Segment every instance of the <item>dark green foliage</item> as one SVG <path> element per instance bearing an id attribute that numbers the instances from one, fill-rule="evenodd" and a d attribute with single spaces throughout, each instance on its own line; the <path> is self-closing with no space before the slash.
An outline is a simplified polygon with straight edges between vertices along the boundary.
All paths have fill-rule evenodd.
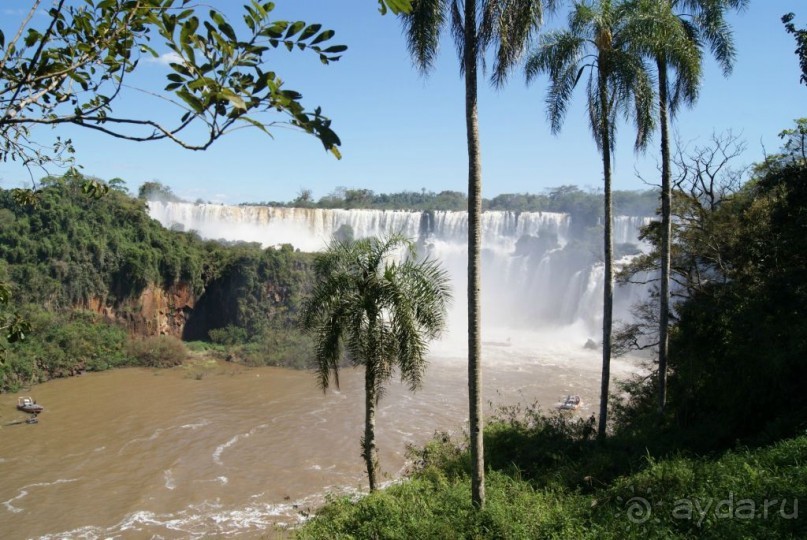
<path id="1" fill-rule="evenodd" d="M 152 353 L 145 354 L 155 344 L 142 344 L 124 352 L 126 340 L 124 330 L 98 322 L 99 332 L 90 331 L 81 341 L 83 349 L 67 338 L 79 334 L 88 322 L 73 328 L 71 310 L 93 304 L 111 308 L 123 318 L 137 317 L 139 296 L 149 285 L 168 290 L 175 286 L 187 287 L 198 300 L 184 331 L 189 339 L 215 338 L 233 348 L 229 354 L 249 364 L 303 366 L 312 358 L 310 340 L 293 331 L 297 307 L 310 279 L 311 256 L 296 252 L 290 247 L 264 249 L 252 244 L 223 245 L 199 239 L 197 235 L 166 230 L 147 215 L 146 201 L 132 198 L 118 188 L 99 198 L 88 197 L 83 190 L 87 180 L 75 174 L 60 178 L 45 178 L 36 194 L 35 205 L 20 206 L 10 191 L 0 191 L 0 280 L 9 286 L 12 304 L 3 305 L 5 330 L 24 329 L 31 343 L 13 348 L 3 369 L 5 378 L 0 390 L 85 370 L 104 369 L 132 361 L 140 365 L 174 365 L 182 355 L 172 353 L 171 345 L 161 345 Z M 28 303 L 47 307 L 48 313 L 35 310 L 31 313 L 32 333 L 21 327 L 13 310 Z M 120 333 L 120 341 L 110 345 L 101 328 Z M 65 344 L 66 349 L 53 349 L 41 340 Z M 48 324 L 38 323 L 45 316 L 52 318 Z M 63 330 L 69 337 L 51 334 Z M 152 194 L 159 185 L 147 189 Z"/>
<path id="2" fill-rule="evenodd" d="M 129 197 L 116 189 L 99 199 L 89 198 L 82 191 L 84 179 L 78 176 L 42 179 L 37 206 L 20 206 L 13 200 L 10 191 L 0 191 L 0 258 L 8 262 L 7 273 L 19 302 L 37 302 L 61 309 L 85 303 L 94 298 L 106 299 L 113 304 L 138 295 L 148 284 L 153 283 L 169 287 L 181 280 L 198 293 L 204 287 L 203 260 L 209 248 L 192 236 L 167 231 L 147 216 L 145 202 Z"/>
<path id="3" fill-rule="evenodd" d="M 150 181 L 142 184 L 138 190 L 138 198 L 145 200 L 158 200 L 168 202 L 182 202 L 182 199 L 175 195 L 171 189 L 171 188 L 157 181 Z"/>
<path id="4" fill-rule="evenodd" d="M 132 359 L 126 352 L 127 333 L 120 327 L 105 323 L 95 313 L 78 311 L 62 314 L 53 313 L 33 306 L 27 306 L 22 313 L 31 326 L 31 332 L 24 341 L 10 344 L 0 365 L 0 390 L 15 390 L 23 386 L 57 377 L 72 375 L 85 371 L 97 371 L 132 364 Z"/>
<path id="5" fill-rule="evenodd" d="M 470 460 L 467 449 L 442 434 L 413 454 L 417 468 L 406 481 L 362 498 L 334 498 L 297 532 L 298 539 L 366 538 L 589 539 L 804 538 L 807 528 L 799 507 L 807 480 L 807 437 L 803 436 L 758 450 L 741 449 L 710 458 L 672 457 L 661 459 L 650 457 L 640 445 L 630 446 L 613 438 L 605 448 L 595 444 L 575 458 L 575 448 L 590 438 L 588 422 L 541 417 L 534 410 L 523 417 L 501 417 L 486 431 L 486 443 L 511 441 L 525 451 L 541 457 L 542 467 L 537 478 L 525 475 L 515 462 L 506 467 L 507 448 L 489 447 L 488 456 L 505 450 L 501 467 L 495 466 L 487 474 L 487 500 L 485 510 L 474 511 L 468 498 Z M 593 464 L 610 465 L 616 476 L 608 477 L 584 476 Z M 612 459 L 619 451 L 631 456 L 630 464 Z M 573 477 L 583 478 L 585 487 L 579 488 Z M 536 451 L 523 443 L 537 444 Z"/>
<path id="6" fill-rule="evenodd" d="M 758 176 L 733 196 L 727 197 L 708 210 L 693 199 L 679 197 L 678 204 L 693 209 L 687 215 L 697 215 L 696 226 L 681 228 L 676 234 L 673 264 L 684 281 L 686 300 L 677 306 L 677 322 L 671 334 L 670 372 L 668 401 L 671 411 L 656 433 L 672 445 L 703 450 L 728 448 L 739 441 L 749 444 L 762 444 L 799 433 L 807 427 L 807 398 L 802 385 L 807 378 L 807 334 L 804 323 L 807 301 L 807 164 L 783 155 L 779 160 L 771 160 L 757 169 Z M 620 430 L 632 433 L 648 432 L 653 424 L 653 394 L 642 384 L 633 384 L 629 388 L 633 398 L 623 412 Z M 649 239 L 658 241 L 651 229 Z"/>
<path id="7" fill-rule="evenodd" d="M 501 408 L 491 418 L 485 430 L 486 467 L 528 482 L 536 488 L 553 490 L 572 489 L 582 492 L 592 492 L 620 476 L 642 468 L 646 455 L 646 446 L 628 437 L 612 438 L 606 447 L 596 441 L 595 417 L 581 418 L 573 414 L 558 412 L 546 414 L 536 405 L 525 406 L 519 405 Z M 457 478 L 470 473 L 467 449 L 446 434 L 437 434 L 424 448 L 410 448 L 408 456 L 418 474 L 426 474 L 434 468 L 449 478 Z M 667 454 L 664 448 L 652 446 L 654 453 Z"/>
<path id="8" fill-rule="evenodd" d="M 263 250 L 257 245 L 239 244 L 217 253 L 215 262 L 220 271 L 208 283 L 185 327 L 183 340 L 212 340 L 217 342 L 235 344 L 259 339 L 269 327 L 276 328 L 287 327 L 295 325 L 296 312 L 302 297 L 311 282 L 312 255 L 295 252 L 289 244 L 278 249 L 270 248 Z M 222 330 L 230 325 L 241 330 Z"/>
<path id="9" fill-rule="evenodd" d="M 807 426 L 807 397 L 803 390 L 803 381 L 807 380 L 807 332 L 804 325 L 807 303 L 807 166 L 790 165 L 774 168 L 743 194 L 745 198 L 734 207 L 727 205 L 725 211 L 740 211 L 739 229 L 725 248 L 730 281 L 707 286 L 682 306 L 680 322 L 673 337 L 675 377 L 671 379 L 670 397 L 676 404 L 676 423 L 684 428 L 698 426 L 702 443 L 724 445 L 737 440 L 768 440 L 790 435 Z"/>
<path id="10" fill-rule="evenodd" d="M 792 13 L 788 13 L 781 18 L 787 32 L 793 35 L 797 45 L 795 52 L 799 59 L 801 71 L 800 82 L 807 86 L 807 28 L 798 29 L 792 21 L 796 16 Z"/>

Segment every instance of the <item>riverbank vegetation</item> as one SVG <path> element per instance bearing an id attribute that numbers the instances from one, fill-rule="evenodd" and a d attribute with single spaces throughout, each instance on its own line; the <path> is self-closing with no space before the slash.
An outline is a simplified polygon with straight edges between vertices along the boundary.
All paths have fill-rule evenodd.
<path id="1" fill-rule="evenodd" d="M 593 422 L 558 416 L 546 417 L 533 408 L 513 417 L 507 412 L 490 422 L 485 432 L 487 497 L 485 509 L 476 510 L 467 495 L 470 488 L 470 456 L 466 448 L 441 434 L 422 449 L 410 453 L 416 465 L 409 479 L 363 498 L 335 497 L 296 533 L 297 539 L 404 538 L 622 539 L 627 538 L 803 538 L 807 531 L 803 515 L 803 487 L 807 481 L 807 435 L 780 441 L 764 448 L 739 448 L 699 457 L 682 450 L 662 449 L 657 444 L 646 450 L 638 440 L 613 436 L 605 447 L 595 442 Z"/>
<path id="2" fill-rule="evenodd" d="M 146 201 L 129 196 L 122 181 L 113 178 L 108 193 L 101 198 L 87 197 L 84 177 L 74 174 L 41 180 L 34 204 L 20 204 L 12 191 L 0 190 L 0 280 L 9 285 L 9 303 L 3 306 L 4 314 L 14 313 L 27 323 L 25 340 L 5 343 L 0 364 L 0 391 L 8 391 L 56 377 L 126 365 L 175 365 L 183 354 L 180 339 L 218 343 L 222 357 L 252 365 L 286 365 L 303 368 L 310 357 L 310 340 L 295 331 L 297 306 L 310 272 L 311 256 L 297 252 L 291 246 L 263 249 L 257 244 L 228 244 L 202 240 L 196 234 L 167 230 L 148 216 Z"/>

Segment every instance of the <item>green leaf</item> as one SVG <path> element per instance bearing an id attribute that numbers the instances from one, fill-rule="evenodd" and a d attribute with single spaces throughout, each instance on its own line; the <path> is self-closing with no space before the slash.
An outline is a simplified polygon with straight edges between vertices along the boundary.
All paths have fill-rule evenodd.
<path id="1" fill-rule="evenodd" d="M 297 21 L 290 26 L 286 34 L 284 39 L 288 39 L 295 34 L 301 31 L 306 25 L 306 23 L 302 21 Z"/>
<path id="2" fill-rule="evenodd" d="M 43 37 L 40 33 L 34 29 L 30 28 L 26 36 L 24 42 L 27 47 L 31 47 L 39 41 Z"/>
<path id="3" fill-rule="evenodd" d="M 397 15 L 403 13 L 407 13 L 411 12 L 411 4 L 412 0 L 378 0 L 379 6 L 379 10 L 382 15 L 386 14 L 388 9 Z"/>
<path id="4" fill-rule="evenodd" d="M 188 91 L 183 89 L 177 92 L 175 94 L 188 104 L 195 113 L 200 114 L 204 113 L 204 107 L 201 101 L 195 96 Z"/>
<path id="5" fill-rule="evenodd" d="M 246 116 L 242 116 L 238 119 L 248 122 L 259 129 L 268 135 L 274 138 L 270 132 L 269 132 L 264 124 L 252 118 Z"/>
<path id="6" fill-rule="evenodd" d="M 276 21 L 269 27 L 263 30 L 260 34 L 272 38 L 280 38 L 285 30 L 289 27 L 289 23 L 285 21 Z"/>
<path id="7" fill-rule="evenodd" d="M 211 10 L 210 15 L 211 19 L 215 22 L 218 28 L 226 37 L 232 41 L 237 41 L 237 37 L 231 25 L 229 25 L 221 14 L 215 11 Z"/>
<path id="8" fill-rule="evenodd" d="M 344 45 L 337 45 L 326 48 L 322 51 L 325 53 L 331 54 L 340 53 L 345 51 L 349 48 L 348 47 Z"/>
<path id="9" fill-rule="evenodd" d="M 221 98 L 228 100 L 236 109 L 246 110 L 247 108 L 245 101 L 231 90 L 227 89 L 224 89 L 217 95 Z"/>
<path id="10" fill-rule="evenodd" d="M 336 34 L 333 30 L 326 30 L 317 36 L 311 43 L 311 45 L 314 45 L 330 39 Z"/>
<path id="11" fill-rule="evenodd" d="M 305 29 L 299 37 L 298 39 L 301 41 L 306 40 L 310 38 L 314 35 L 321 30 L 322 24 L 312 24 L 305 28 Z"/>

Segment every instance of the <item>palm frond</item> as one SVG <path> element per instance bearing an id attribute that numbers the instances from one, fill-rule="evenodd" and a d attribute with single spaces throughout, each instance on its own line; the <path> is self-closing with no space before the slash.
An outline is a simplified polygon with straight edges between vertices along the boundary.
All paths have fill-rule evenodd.
<path id="1" fill-rule="evenodd" d="M 495 46 L 494 56 L 495 60 L 491 80 L 496 87 L 502 86 L 513 68 L 521 59 L 532 39 L 542 26 L 545 13 L 553 13 L 558 3 L 554 0 L 488 0 L 480 29 L 480 48 L 485 49 L 491 46 Z"/>
<path id="2" fill-rule="evenodd" d="M 643 58 L 625 49 L 613 49 L 611 53 L 609 84 L 612 88 L 615 96 L 616 107 L 623 115 L 626 120 L 633 119 L 637 133 L 635 147 L 637 151 L 645 148 L 654 129 L 656 116 L 655 83 L 650 74 L 650 70 Z"/>
<path id="3" fill-rule="evenodd" d="M 606 115 L 605 111 L 610 111 L 613 109 L 609 105 L 609 100 L 607 96 L 604 104 L 600 95 L 598 78 L 593 75 L 588 79 L 586 86 L 587 107 L 590 128 L 597 148 L 601 153 L 604 152 L 603 127 L 603 123 L 607 126 L 610 143 L 607 151 L 613 152 L 614 148 L 613 125 L 614 127 L 613 113 Z"/>
<path id="4" fill-rule="evenodd" d="M 582 53 L 585 42 L 583 38 L 568 31 L 556 31 L 543 36 L 539 43 L 539 47 L 529 56 L 525 65 L 526 78 L 529 83 L 541 73 L 546 73 L 550 80 L 550 87 L 546 98 L 547 108 L 547 116 L 550 122 L 552 132 L 556 134 L 560 131 L 573 91 L 587 66 L 582 63 Z"/>
<path id="5" fill-rule="evenodd" d="M 463 6 L 459 4 L 461 0 L 452 0 L 450 9 L 451 13 L 450 33 L 454 42 L 459 61 L 459 69 L 461 78 L 465 75 L 465 64 L 464 60 L 465 40 L 465 27 L 463 11 Z"/>
<path id="6" fill-rule="evenodd" d="M 339 363 L 341 356 L 341 337 L 344 331 L 342 319 L 337 312 L 333 317 L 326 319 L 323 323 L 318 326 L 316 333 L 316 346 L 315 351 L 317 362 L 317 373 L 319 386 L 324 391 L 328 389 L 331 377 L 332 376 L 337 390 L 339 387 Z"/>
<path id="7" fill-rule="evenodd" d="M 688 20 L 698 33 L 699 40 L 707 44 L 726 75 L 731 73 L 736 55 L 732 31 L 725 18 L 727 11 L 732 10 L 743 12 L 749 4 L 749 0 L 678 0 L 674 7 L 681 12 L 680 17 Z"/>
<path id="8" fill-rule="evenodd" d="M 401 15 L 405 37 L 407 41 L 407 45 L 416 67 L 424 74 L 429 72 L 433 66 L 438 51 L 440 35 L 444 26 L 447 4 L 447 0 L 413 0 L 411 12 Z"/>
<path id="9" fill-rule="evenodd" d="M 381 238 L 370 238 L 347 242 L 332 241 L 327 252 L 317 256 L 315 264 L 316 282 L 301 311 L 301 326 L 315 333 L 318 377 L 321 388 L 327 389 L 332 376 L 338 387 L 338 369 L 343 345 L 355 365 L 363 365 L 370 373 L 378 398 L 382 395 L 384 382 L 389 379 L 396 365 L 400 370 L 402 378 L 414 389 L 420 385 L 425 368 L 428 342 L 438 336 L 445 326 L 446 308 L 451 296 L 447 274 L 433 259 L 418 260 L 413 241 L 397 233 Z"/>
<path id="10" fill-rule="evenodd" d="M 730 74 L 733 70 L 733 65 L 736 58 L 736 48 L 734 44 L 733 35 L 731 28 L 722 16 L 711 16 L 707 15 L 698 18 L 699 27 L 704 41 L 708 43 L 711 51 L 726 76 Z"/>

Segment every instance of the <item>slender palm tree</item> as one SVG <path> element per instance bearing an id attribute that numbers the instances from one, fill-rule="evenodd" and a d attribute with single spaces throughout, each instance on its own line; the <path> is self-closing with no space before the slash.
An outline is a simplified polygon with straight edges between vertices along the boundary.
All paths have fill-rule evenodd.
<path id="1" fill-rule="evenodd" d="M 630 41 L 655 63 L 658 75 L 658 114 L 661 137 L 661 218 L 660 290 L 659 294 L 658 411 L 663 416 L 666 403 L 666 380 L 669 349 L 669 335 L 671 248 L 672 227 L 671 212 L 671 162 L 669 136 L 669 124 L 681 105 L 692 106 L 697 99 L 701 79 L 703 48 L 708 46 L 726 75 L 730 74 L 736 54 L 731 30 L 725 19 L 726 12 L 730 9 L 742 10 L 747 6 L 748 0 L 629 0 L 623 7 L 630 15 L 629 31 L 632 35 Z"/>
<path id="2" fill-rule="evenodd" d="M 312 293 L 304 302 L 301 317 L 303 327 L 314 334 L 316 342 L 317 371 L 321 388 L 326 391 L 332 378 L 338 388 L 339 367 L 344 344 L 353 363 L 365 367 L 365 429 L 361 444 L 371 491 L 376 490 L 378 462 L 375 440 L 375 411 L 384 386 L 396 368 L 413 391 L 420 387 L 425 370 L 428 342 L 439 336 L 445 325 L 447 304 L 451 297 L 447 275 L 433 259 L 417 260 L 413 242 L 401 236 L 393 235 L 383 239 L 372 238 L 353 241 L 332 241 L 327 251 L 317 256 L 315 265 L 316 281 Z M 403 258 L 399 256 L 401 249 L 406 250 Z"/>
<path id="3" fill-rule="evenodd" d="M 634 120 L 637 133 L 635 148 L 639 150 L 645 148 L 654 124 L 653 106 L 654 96 L 652 81 L 643 57 L 630 48 L 623 34 L 625 24 L 624 11 L 617 9 L 610 0 L 598 0 L 594 2 L 576 2 L 569 16 L 569 28 L 543 35 L 536 50 L 529 55 L 525 69 L 528 83 L 541 73 L 547 73 L 551 81 L 547 99 L 548 115 L 553 133 L 559 133 L 575 88 L 584 74 L 588 73 L 586 92 L 590 125 L 594 139 L 602 155 L 604 182 L 604 258 L 602 372 L 598 438 L 604 439 L 606 431 L 609 390 L 613 301 L 613 257 L 611 179 L 611 158 L 614 147 L 618 113 Z"/>
<path id="4" fill-rule="evenodd" d="M 481 390 L 481 324 L 480 301 L 482 182 L 477 100 L 478 88 L 478 67 L 488 49 L 495 49 L 491 81 L 498 86 L 505 82 L 508 74 L 521 57 L 530 39 L 542 24 L 544 11 L 554 9 L 557 0 L 413 0 L 411 12 L 402 17 L 409 50 L 417 67 L 425 74 L 431 70 L 436 56 L 441 35 L 447 21 L 451 20 L 451 29 L 460 61 L 460 71 L 465 79 L 466 125 L 468 156 L 468 347 L 469 425 L 473 469 L 472 480 L 472 500 L 477 509 L 483 507 L 485 499 L 483 429 Z"/>

